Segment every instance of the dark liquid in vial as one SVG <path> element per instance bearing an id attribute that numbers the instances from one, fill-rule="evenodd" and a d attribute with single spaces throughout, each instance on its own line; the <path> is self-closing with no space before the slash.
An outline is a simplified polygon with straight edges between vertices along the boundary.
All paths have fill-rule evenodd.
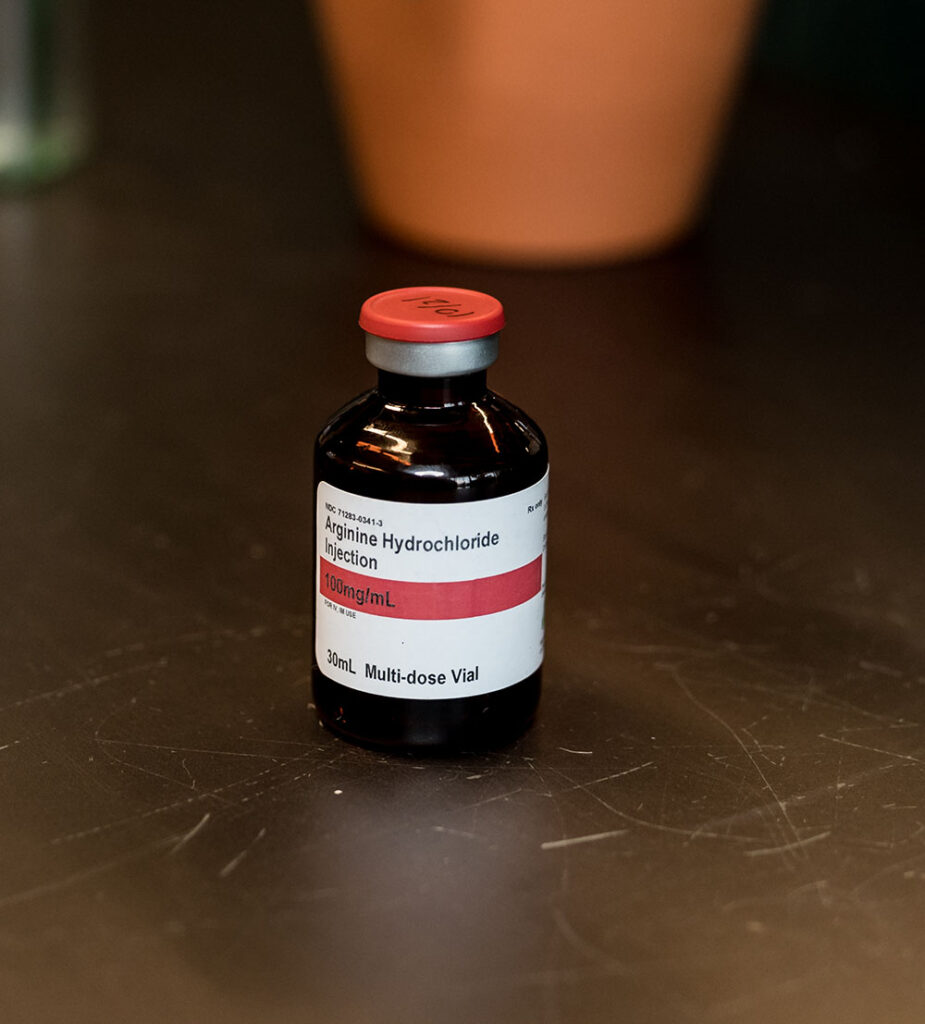
<path id="1" fill-rule="evenodd" d="M 546 473 L 548 461 L 546 442 L 539 428 L 526 414 L 487 388 L 485 370 L 450 378 L 417 378 L 379 370 L 379 384 L 336 413 L 319 435 L 315 450 L 315 483 L 323 481 L 357 495 L 397 502 L 464 502 L 505 496 L 536 484 Z M 316 665 L 313 675 L 314 702 L 321 720 L 328 728 L 351 741 L 380 749 L 429 751 L 472 750 L 508 743 L 525 730 L 533 718 L 540 695 L 541 669 L 497 691 L 467 697 L 443 699 L 413 699 L 372 695 L 334 682 Z"/>

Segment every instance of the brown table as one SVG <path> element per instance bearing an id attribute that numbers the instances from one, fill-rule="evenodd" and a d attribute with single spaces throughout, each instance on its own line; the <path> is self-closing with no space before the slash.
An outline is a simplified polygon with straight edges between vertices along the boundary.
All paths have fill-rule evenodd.
<path id="1" fill-rule="evenodd" d="M 879 116 L 752 83 L 740 110 L 700 234 L 664 259 L 609 269 L 540 273 L 457 266 L 403 252 L 359 229 L 300 7 L 185 3 L 124 6 L 109 0 L 96 6 L 100 133 L 92 165 L 55 188 L 0 204 L 0 646 L 0 1012 L 5 1022 L 505 1022 L 816 1022 L 918 1024 L 925 1018 L 925 453 L 921 281 L 923 135 Z M 546 685 L 540 721 L 514 748 L 483 756 L 424 762 L 353 749 L 319 730 L 307 705 L 310 668 L 311 440 L 327 413 L 372 381 L 353 318 L 366 293 L 426 279 L 482 288 L 504 299 L 510 324 L 492 381 L 544 424 L 554 460 Z"/>

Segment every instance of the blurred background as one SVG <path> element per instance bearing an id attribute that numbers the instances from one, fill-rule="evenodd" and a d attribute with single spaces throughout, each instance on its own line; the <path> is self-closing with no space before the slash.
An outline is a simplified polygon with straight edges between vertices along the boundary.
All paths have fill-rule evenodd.
<path id="1" fill-rule="evenodd" d="M 925 753 L 925 473 L 923 303 L 923 6 L 898 0 L 565 4 L 582 31 L 543 31 L 560 5 L 406 0 L 115 3 L 0 0 L 0 770 L 0 1007 L 4 1021 L 376 1021 L 647 1022 L 919 1024 L 925 1015 L 921 771 Z M 312 446 L 332 410 L 373 383 L 355 318 L 367 294 L 417 282 L 481 288 L 504 301 L 509 322 L 491 384 L 533 415 L 549 436 L 553 471 L 544 703 L 537 725 L 513 749 L 440 763 L 383 758 L 326 736 L 310 713 Z M 610 21 L 602 32 L 574 13 L 593 10 Z"/>

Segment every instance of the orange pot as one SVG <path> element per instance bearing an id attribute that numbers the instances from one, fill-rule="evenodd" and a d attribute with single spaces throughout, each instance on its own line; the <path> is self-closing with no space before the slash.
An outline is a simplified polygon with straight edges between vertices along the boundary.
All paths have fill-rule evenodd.
<path id="1" fill-rule="evenodd" d="M 395 238 L 438 253 L 508 262 L 590 262 L 651 252 L 675 240 L 693 222 L 745 50 L 757 0 L 431 0 L 314 0 L 362 197 L 370 218 Z"/>

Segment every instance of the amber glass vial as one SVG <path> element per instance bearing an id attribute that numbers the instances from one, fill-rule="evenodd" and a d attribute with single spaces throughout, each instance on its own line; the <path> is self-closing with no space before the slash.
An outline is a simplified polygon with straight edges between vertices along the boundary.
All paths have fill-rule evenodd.
<path id="1" fill-rule="evenodd" d="M 346 739 L 382 750 L 463 751 L 503 745 L 520 735 L 533 720 L 540 694 L 545 599 L 548 455 L 542 431 L 524 412 L 488 389 L 486 370 L 496 360 L 504 313 L 499 300 L 464 288 L 400 288 L 373 296 L 361 307 L 360 326 L 366 333 L 366 356 L 378 370 L 378 384 L 337 412 L 320 432 L 315 448 L 315 635 L 314 702 L 322 724 Z"/>

